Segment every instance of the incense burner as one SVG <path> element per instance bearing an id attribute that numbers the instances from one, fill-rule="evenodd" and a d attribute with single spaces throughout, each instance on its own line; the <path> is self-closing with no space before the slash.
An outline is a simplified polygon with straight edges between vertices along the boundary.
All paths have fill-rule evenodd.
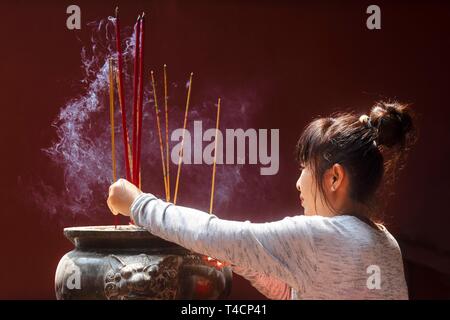
<path id="1" fill-rule="evenodd" d="M 231 269 L 218 261 L 192 252 L 175 244 L 154 236 L 144 229 L 136 226 L 121 226 L 77 227 L 64 229 L 65 236 L 74 244 L 75 248 L 60 259 L 56 272 L 55 279 L 56 299 L 109 299 L 113 300 L 146 299 L 156 300 L 165 299 L 222 299 L 229 295 L 231 289 L 232 275 Z"/>

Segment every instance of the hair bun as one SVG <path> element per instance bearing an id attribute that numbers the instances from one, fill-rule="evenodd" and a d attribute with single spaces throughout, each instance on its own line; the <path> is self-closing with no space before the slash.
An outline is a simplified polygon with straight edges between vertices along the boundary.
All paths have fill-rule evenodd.
<path id="1" fill-rule="evenodd" d="M 410 141 L 413 136 L 414 129 L 413 126 L 413 120 L 410 109 L 405 105 L 398 103 L 392 103 L 378 102 L 372 109 L 370 115 L 370 122 L 372 126 L 376 128 L 378 133 L 376 141 L 377 145 L 383 145 L 387 147 L 392 147 L 396 146 L 405 147 Z"/>

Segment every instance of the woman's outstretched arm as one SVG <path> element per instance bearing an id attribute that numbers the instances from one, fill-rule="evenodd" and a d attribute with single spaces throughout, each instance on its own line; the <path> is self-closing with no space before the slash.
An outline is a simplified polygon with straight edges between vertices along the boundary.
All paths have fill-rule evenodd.
<path id="1" fill-rule="evenodd" d="M 136 224 L 146 228 L 153 234 L 167 240 L 178 244 L 193 251 L 204 254 L 247 270 L 253 270 L 260 274 L 276 278 L 301 292 L 304 287 L 306 281 L 310 280 L 315 271 L 314 254 L 311 237 L 305 223 L 303 216 L 289 217 L 279 221 L 267 223 L 256 223 L 232 221 L 220 219 L 213 215 L 197 210 L 168 203 L 157 198 L 151 194 L 140 194 L 133 202 L 131 208 L 131 215 Z"/>

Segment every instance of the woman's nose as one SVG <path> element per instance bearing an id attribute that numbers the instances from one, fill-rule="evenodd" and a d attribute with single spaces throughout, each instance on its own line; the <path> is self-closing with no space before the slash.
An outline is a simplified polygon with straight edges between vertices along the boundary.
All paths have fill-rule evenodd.
<path id="1" fill-rule="evenodd" d="M 299 178 L 296 183 L 296 189 L 299 191 L 301 191 L 300 186 L 300 178 Z"/>

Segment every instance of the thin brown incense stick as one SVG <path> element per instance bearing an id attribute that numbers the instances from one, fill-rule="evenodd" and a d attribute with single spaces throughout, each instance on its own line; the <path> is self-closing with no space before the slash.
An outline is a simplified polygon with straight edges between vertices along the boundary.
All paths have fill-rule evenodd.
<path id="1" fill-rule="evenodd" d="M 115 147 L 115 137 L 114 114 L 114 78 L 113 61 L 111 57 L 109 60 L 109 89 L 110 109 L 110 113 L 111 135 L 111 145 L 112 167 L 112 173 L 113 183 L 117 180 L 116 168 Z M 117 214 L 114 218 L 115 229 L 119 223 Z"/>
<path id="2" fill-rule="evenodd" d="M 178 167 L 176 179 L 174 195 L 174 199 L 173 203 L 176 204 L 179 185 L 179 180 L 181 171 L 181 167 L 183 155 L 184 138 L 186 129 L 188 112 L 189 107 L 192 84 L 193 73 L 191 73 L 190 76 L 188 91 L 187 96 L 185 112 L 184 119 L 183 131 L 181 145 L 179 156 Z"/>
<path id="3" fill-rule="evenodd" d="M 218 138 L 217 140 L 219 127 L 220 111 L 220 104 L 221 100 L 220 98 L 218 99 L 217 110 L 216 128 L 215 137 L 214 157 L 213 160 L 213 167 L 212 180 L 211 191 L 210 206 L 209 213 L 211 214 L 213 209 L 214 193 L 215 182 L 216 166 L 217 152 L 217 148 Z"/>
<path id="4" fill-rule="evenodd" d="M 152 70 L 151 73 L 151 77 L 154 100 L 156 118 L 159 141 L 162 164 L 164 182 L 166 198 L 167 200 L 168 195 L 167 184 L 167 180 L 165 164 L 163 147 L 162 138 L 161 128 L 160 126 L 159 111 L 157 101 L 156 87 L 155 85 L 154 74 Z"/>
<path id="5" fill-rule="evenodd" d="M 112 173 L 113 181 L 114 183 L 117 179 L 116 169 L 115 146 L 115 141 L 114 118 L 114 81 L 113 60 L 109 58 L 109 89 L 110 107 L 110 111 L 111 133 L 111 144 L 112 166 Z"/>
<path id="6" fill-rule="evenodd" d="M 168 109 L 168 101 L 167 80 L 167 73 L 166 69 L 167 67 L 165 63 L 164 65 L 164 91 L 165 113 L 165 133 L 166 155 L 166 160 L 167 180 L 166 178 L 167 186 L 167 190 L 168 192 L 167 197 L 167 201 L 170 201 L 171 196 L 170 189 L 171 191 L 170 182 L 170 161 L 169 152 L 170 154 L 169 147 L 169 139 L 168 134 L 169 130 Z"/>
<path id="7" fill-rule="evenodd" d="M 132 171 L 132 157 L 131 146 L 128 134 L 127 132 L 126 136 L 128 155 L 128 159 L 130 163 L 130 171 Z M 120 79 L 119 74 L 117 68 L 115 71 L 117 87 L 120 88 Z M 121 94 L 120 90 L 118 90 L 119 102 L 120 106 L 122 103 Z M 120 108 L 121 112 L 123 111 L 122 107 Z"/>

